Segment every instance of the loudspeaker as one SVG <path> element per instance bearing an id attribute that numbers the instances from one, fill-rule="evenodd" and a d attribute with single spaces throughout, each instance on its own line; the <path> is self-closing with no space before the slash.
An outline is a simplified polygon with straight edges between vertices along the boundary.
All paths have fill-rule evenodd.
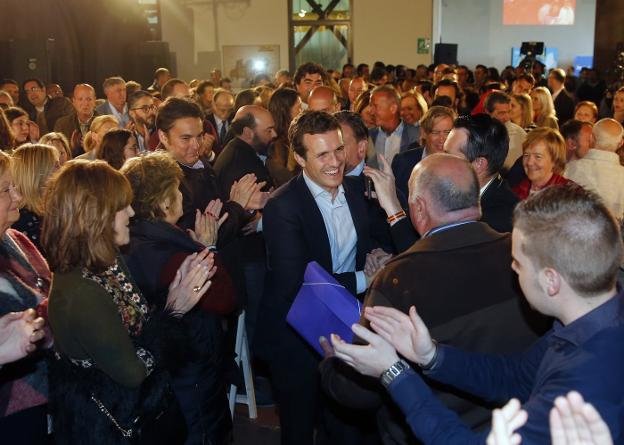
<path id="1" fill-rule="evenodd" d="M 436 43 L 434 51 L 434 64 L 436 65 L 444 63 L 445 64 L 457 64 L 457 58 L 458 44 L 442 43 Z"/>
<path id="2" fill-rule="evenodd" d="M 29 78 L 39 78 L 45 83 L 52 80 L 52 63 L 54 56 L 54 47 L 55 43 L 54 39 L 48 39 L 44 40 L 10 40 L 2 45 L 3 49 L 2 52 L 8 54 L 7 62 L 8 69 L 1 70 L 6 73 L 6 77 L 8 77 L 22 81 Z"/>

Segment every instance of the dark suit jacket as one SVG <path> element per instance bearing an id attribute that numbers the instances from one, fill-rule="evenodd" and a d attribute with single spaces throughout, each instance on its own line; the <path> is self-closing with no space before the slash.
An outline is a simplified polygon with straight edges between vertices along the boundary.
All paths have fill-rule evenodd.
<path id="1" fill-rule="evenodd" d="M 497 176 L 487 188 L 484 192 L 480 199 L 482 212 L 482 216 L 481 221 L 487 223 L 490 227 L 499 232 L 512 232 L 512 222 L 513 210 L 519 201 L 516 195 L 512 191 L 507 182 L 502 177 Z"/>
<path id="2" fill-rule="evenodd" d="M 76 113 L 74 113 L 62 117 L 57 120 L 54 127 L 54 131 L 64 133 L 71 145 L 72 136 L 75 131 L 80 132 L 80 125 Z M 88 123 L 90 126 L 94 118 L 98 114 L 94 114 Z M 76 147 L 71 147 L 72 153 Z M 82 140 L 82 135 L 80 139 Z"/>
<path id="3" fill-rule="evenodd" d="M 267 169 L 262 161 L 258 156 L 254 148 L 239 138 L 235 137 L 224 148 L 214 164 L 214 169 L 217 175 L 220 188 L 226 193 L 228 193 L 233 183 L 238 180 L 246 174 L 251 173 L 255 174 L 258 182 L 266 181 L 265 191 L 271 188 L 273 184 L 271 178 Z"/>
<path id="4" fill-rule="evenodd" d="M 395 177 L 395 184 L 397 192 L 397 196 L 403 208 L 407 210 L 408 206 L 408 198 L 409 194 L 408 183 L 411 173 L 415 165 L 422 160 L 424 149 L 421 147 L 416 147 L 397 154 L 394 158 L 391 165 L 393 173 Z"/>
<path id="5" fill-rule="evenodd" d="M 496 232 L 480 221 L 444 230 L 419 240 L 412 247 L 389 262 L 374 281 L 366 297 L 365 306 L 390 306 L 406 313 L 413 304 L 435 339 L 443 343 L 478 352 L 518 352 L 530 345 L 546 327 L 539 324 L 535 327 L 525 319 L 528 309 L 517 285 L 515 276 L 510 266 L 511 258 L 510 235 Z M 331 358 L 323 363 L 321 369 L 324 387 L 335 399 L 355 408 L 383 407 L 379 412 L 381 434 L 385 443 L 415 443 L 411 433 L 404 423 L 404 418 L 393 403 L 381 405 L 388 396 L 377 381 L 351 372 Z M 458 413 L 472 429 L 489 423 L 491 416 L 490 407 L 467 397 L 458 391 L 429 382 L 444 403 Z"/>
<path id="6" fill-rule="evenodd" d="M 213 150 L 218 157 L 227 144 L 227 142 L 233 138 L 233 134 L 230 132 L 231 126 L 232 118 L 228 118 L 227 121 L 228 129 L 224 141 L 221 141 L 219 137 L 219 129 L 215 118 L 212 113 L 205 116 L 205 120 L 209 122 L 214 128 L 216 137 L 215 142 L 213 146 Z"/>
<path id="7" fill-rule="evenodd" d="M 568 121 L 574 117 L 574 112 L 575 104 L 574 100 L 564 88 L 558 95 L 554 101 L 555 109 L 559 124 L 559 128 Z"/>
<path id="8" fill-rule="evenodd" d="M 44 112 L 47 125 L 47 131 L 41 131 L 41 135 L 46 134 L 44 133 L 53 131 L 57 120 L 64 116 L 70 115 L 74 112 L 74 108 L 70 100 L 65 97 L 57 97 L 53 98 L 48 98 L 48 100 L 44 106 Z M 37 112 L 34 106 L 27 101 L 24 108 L 28 112 L 30 120 L 36 122 Z"/>
<path id="9" fill-rule="evenodd" d="M 234 182 L 239 180 L 245 175 L 249 173 L 255 173 L 258 182 L 267 182 L 263 190 L 268 191 L 272 186 L 272 182 L 267 169 L 252 147 L 250 145 L 238 138 L 234 138 L 227 145 L 215 161 L 214 168 L 220 188 L 224 194 L 228 195 Z M 264 261 L 265 255 L 265 249 L 263 237 L 261 233 L 256 233 L 242 237 L 242 242 L 243 258 L 254 261 Z"/>
<path id="10" fill-rule="evenodd" d="M 303 173 L 299 175 L 278 189 L 265 206 L 263 217 L 263 230 L 267 250 L 268 272 L 265 282 L 265 290 L 260 312 L 257 339 L 270 348 L 268 359 L 287 360 L 287 354 L 292 350 L 318 355 L 314 350 L 287 325 L 286 317 L 291 305 L 303 282 L 304 271 L 309 262 L 316 261 L 329 272 L 333 271 L 330 245 L 322 215 L 304 180 Z M 366 253 L 370 251 L 369 232 L 366 204 L 354 185 L 355 178 L 346 177 L 343 182 L 347 202 L 350 210 L 357 234 L 356 270 L 362 270 L 366 259 Z M 354 271 L 334 275 L 338 282 L 345 286 L 352 294 L 356 295 L 356 279 Z"/>

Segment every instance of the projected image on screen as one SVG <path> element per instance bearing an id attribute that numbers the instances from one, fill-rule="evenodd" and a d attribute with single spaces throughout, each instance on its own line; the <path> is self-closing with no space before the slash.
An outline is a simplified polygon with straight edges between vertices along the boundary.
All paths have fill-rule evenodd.
<path id="1" fill-rule="evenodd" d="M 576 0 L 503 0 L 503 25 L 573 25 L 575 17 Z"/>

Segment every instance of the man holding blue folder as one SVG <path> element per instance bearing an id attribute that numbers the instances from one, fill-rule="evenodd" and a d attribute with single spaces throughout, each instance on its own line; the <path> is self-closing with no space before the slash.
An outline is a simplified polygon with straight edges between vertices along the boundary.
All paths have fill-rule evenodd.
<path id="1" fill-rule="evenodd" d="M 339 123 L 328 112 L 308 111 L 299 116 L 290 126 L 289 139 L 296 160 L 302 169 L 302 173 L 276 191 L 264 208 L 263 227 L 267 251 L 268 271 L 259 319 L 258 335 L 259 349 L 269 365 L 276 398 L 279 406 L 282 444 L 310 445 L 314 443 L 314 430 L 323 404 L 320 394 L 318 368 L 321 356 L 286 323 L 287 314 L 302 285 L 306 267 L 309 262 L 316 261 L 353 295 L 364 293 L 372 277 L 365 274 L 364 269 L 370 247 L 366 202 L 351 178 L 344 178 L 345 152 Z M 317 443 L 330 443 L 335 440 L 345 444 L 350 443 L 339 421 L 332 417 L 330 421 L 323 415 L 323 426 L 317 434 Z M 335 431 L 340 431 L 340 439 L 335 439 Z"/>

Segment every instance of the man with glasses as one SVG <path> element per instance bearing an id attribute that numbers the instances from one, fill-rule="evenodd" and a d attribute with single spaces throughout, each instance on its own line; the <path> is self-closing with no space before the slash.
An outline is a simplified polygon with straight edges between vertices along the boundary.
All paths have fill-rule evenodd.
<path id="1" fill-rule="evenodd" d="M 128 100 L 128 110 L 133 132 L 137 140 L 139 152 L 144 153 L 151 150 L 149 150 L 148 142 L 155 130 L 155 121 L 157 108 L 154 102 L 152 95 L 146 91 L 140 90 L 130 96 Z"/>
<path id="2" fill-rule="evenodd" d="M 59 118 L 54 126 L 54 131 L 63 133 L 71 143 L 72 152 L 81 154 L 83 152 L 82 147 L 82 141 L 88 131 L 95 116 L 95 103 L 96 97 L 94 88 L 88 84 L 77 84 L 73 90 L 72 103 L 74 110 L 72 114 Z"/>
<path id="3" fill-rule="evenodd" d="M 58 97 L 52 98 L 47 95 L 47 91 L 43 82 L 40 79 L 33 78 L 25 80 L 23 84 L 23 89 L 28 100 L 24 103 L 24 107 L 28 113 L 30 119 L 38 125 L 41 135 L 45 134 L 53 130 L 56 122 L 61 117 L 72 114 L 73 108 L 71 101 L 64 97 Z"/>

